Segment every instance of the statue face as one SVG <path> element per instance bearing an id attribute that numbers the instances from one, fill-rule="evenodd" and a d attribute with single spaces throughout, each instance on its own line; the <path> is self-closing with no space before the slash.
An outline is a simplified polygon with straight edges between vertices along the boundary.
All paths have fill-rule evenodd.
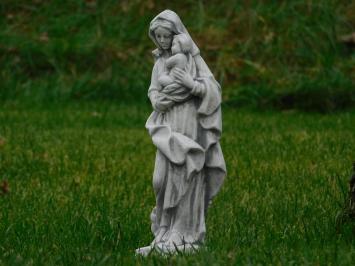
<path id="1" fill-rule="evenodd" d="M 173 36 L 172 32 L 167 29 L 162 27 L 158 27 L 154 32 L 155 33 L 155 37 L 158 43 L 162 49 L 167 50 L 171 47 Z"/>

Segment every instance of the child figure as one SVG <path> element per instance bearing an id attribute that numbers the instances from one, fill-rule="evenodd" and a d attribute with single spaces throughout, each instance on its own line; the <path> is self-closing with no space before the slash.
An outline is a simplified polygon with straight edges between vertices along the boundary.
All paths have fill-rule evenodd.
<path id="1" fill-rule="evenodd" d="M 172 56 L 166 60 L 166 65 L 167 67 L 170 71 L 164 75 L 161 76 L 158 80 L 162 87 L 166 87 L 166 86 L 171 84 L 174 83 L 174 77 L 170 74 L 174 68 L 178 68 L 183 69 L 186 67 L 188 60 L 187 54 L 191 51 L 192 44 L 188 37 L 184 34 L 177 34 L 179 35 L 175 35 L 174 39 L 173 39 L 171 48 Z"/>
<path id="2" fill-rule="evenodd" d="M 158 79 L 161 88 L 159 92 L 160 92 L 163 97 L 171 101 L 171 106 L 175 102 L 182 102 L 191 96 L 190 91 L 183 87 L 179 84 L 175 82 L 175 78 L 173 77 L 172 73 L 175 68 L 186 70 L 189 60 L 189 54 L 192 48 L 192 43 L 186 34 L 179 34 L 174 36 L 171 48 L 172 56 L 166 60 L 166 66 L 168 71 L 161 75 Z"/>

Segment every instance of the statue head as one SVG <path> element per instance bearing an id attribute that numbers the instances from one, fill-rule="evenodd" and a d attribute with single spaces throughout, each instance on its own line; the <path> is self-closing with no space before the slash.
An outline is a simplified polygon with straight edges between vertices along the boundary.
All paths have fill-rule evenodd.
<path id="1" fill-rule="evenodd" d="M 157 49 L 153 51 L 153 55 L 156 59 L 165 51 L 170 49 L 175 35 L 185 34 L 187 39 L 191 42 L 191 47 L 190 51 L 193 56 L 199 54 L 199 50 L 186 29 L 178 15 L 173 11 L 169 10 L 165 10 L 160 13 L 151 21 L 149 29 L 149 36 L 156 45 Z"/>
<path id="2" fill-rule="evenodd" d="M 175 34 L 174 30 L 174 26 L 173 23 L 167 20 L 161 19 L 156 19 L 151 25 L 150 29 L 154 34 L 154 38 L 161 49 L 166 50 L 170 49 L 172 43 L 174 33 Z"/>

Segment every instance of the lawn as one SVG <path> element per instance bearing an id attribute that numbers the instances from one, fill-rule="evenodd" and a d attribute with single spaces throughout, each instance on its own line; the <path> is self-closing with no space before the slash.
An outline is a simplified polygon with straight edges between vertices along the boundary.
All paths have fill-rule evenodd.
<path id="1" fill-rule="evenodd" d="M 139 264 L 146 265 L 169 264 L 188 265 L 259 264 L 312 264 L 353 265 L 355 261 L 355 243 L 351 225 L 336 226 L 336 218 L 343 205 L 352 163 L 355 159 L 355 111 L 323 115 L 289 111 L 285 112 L 241 110 L 224 107 L 223 112 L 223 133 L 221 142 L 228 169 L 228 175 L 221 191 L 217 196 L 210 210 L 207 222 L 208 229 L 206 248 L 196 255 L 171 257 L 166 259 L 152 256 L 145 259 L 133 256 L 135 248 L 149 244 L 151 239 L 149 214 L 154 205 L 152 178 L 155 151 L 144 125 L 151 109 L 147 106 L 116 104 L 108 102 L 74 102 L 41 106 L 24 105 L 19 102 L 7 102 L 0 107 L 0 182 L 8 180 L 9 192 L 0 194 L 0 265 L 103 265 L 122 265 Z"/>

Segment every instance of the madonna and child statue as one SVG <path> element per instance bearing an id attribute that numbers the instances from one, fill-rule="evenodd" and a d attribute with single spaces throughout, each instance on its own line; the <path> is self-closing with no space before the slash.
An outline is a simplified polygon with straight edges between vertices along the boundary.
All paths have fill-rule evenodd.
<path id="1" fill-rule="evenodd" d="M 137 254 L 146 255 L 155 250 L 161 253 L 173 253 L 177 251 L 192 251 L 198 249 L 204 242 L 206 231 L 206 218 L 207 210 L 214 196 L 218 193 L 226 174 L 226 166 L 219 141 L 222 129 L 221 106 L 221 88 L 202 57 L 199 49 L 191 37 L 177 14 L 170 10 L 165 10 L 159 14 L 150 22 L 149 35 L 157 48 L 152 52 L 155 60 L 148 95 L 154 109 L 145 124 L 153 143 L 157 148 L 153 178 L 153 187 L 156 199 L 156 205 L 150 214 L 151 228 L 154 238 L 150 245 L 136 250 Z"/>

